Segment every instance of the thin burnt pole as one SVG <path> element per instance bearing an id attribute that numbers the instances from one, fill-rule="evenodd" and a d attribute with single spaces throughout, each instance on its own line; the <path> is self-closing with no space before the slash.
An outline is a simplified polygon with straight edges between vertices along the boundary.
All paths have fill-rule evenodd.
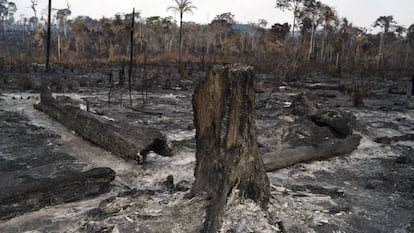
<path id="1" fill-rule="evenodd" d="M 49 72 L 50 68 L 50 63 L 49 65 L 50 59 L 50 54 L 51 36 L 51 6 L 52 2 L 53 1 L 49 0 L 48 9 L 48 20 L 47 37 L 47 43 L 46 50 L 47 48 L 46 55 L 46 72 Z"/>
<path id="2" fill-rule="evenodd" d="M 130 39 L 130 58 L 129 75 L 129 92 L 130 104 L 132 107 L 132 93 L 131 95 L 132 87 L 132 69 L 133 65 L 134 45 L 134 37 L 133 39 L 134 33 L 134 28 L 135 8 L 133 8 L 132 17 L 131 27 L 130 34 L 131 32 Z"/>

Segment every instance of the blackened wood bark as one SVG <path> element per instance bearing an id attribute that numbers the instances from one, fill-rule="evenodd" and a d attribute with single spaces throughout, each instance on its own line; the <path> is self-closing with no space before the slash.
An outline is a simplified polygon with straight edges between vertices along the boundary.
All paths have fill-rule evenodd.
<path id="1" fill-rule="evenodd" d="M 51 2 L 53 1 L 49 0 L 48 7 L 48 20 L 47 37 L 47 43 L 46 50 L 47 48 L 46 55 L 46 72 L 49 72 L 50 70 L 50 54 L 51 36 L 51 8 L 52 10 Z"/>
<path id="2" fill-rule="evenodd" d="M 94 168 L 90 171 L 88 165 L 63 152 L 59 145 L 59 136 L 43 128 L 31 124 L 28 118 L 15 112 L 7 112 L 0 109 L 0 119 L 8 119 L 0 122 L 0 217 L 0 221 L 47 206 L 84 199 L 83 198 L 109 191 L 111 185 L 110 183 L 115 177 L 115 172 L 109 168 Z"/>
<path id="3" fill-rule="evenodd" d="M 390 144 L 394 142 L 407 141 L 414 141 L 414 134 L 405 134 L 405 135 L 389 137 L 379 137 L 374 140 L 375 142 L 385 144 Z"/>
<path id="4" fill-rule="evenodd" d="M 133 64 L 134 48 L 134 32 L 135 14 L 135 8 L 133 8 L 132 17 L 131 27 L 130 34 L 130 56 L 129 73 L 129 78 L 128 83 L 129 93 L 130 105 L 132 105 L 132 68 Z"/>
<path id="5" fill-rule="evenodd" d="M 343 139 L 334 139 L 326 143 L 322 143 L 318 145 L 312 146 L 303 146 L 295 148 L 290 148 L 282 149 L 278 151 L 263 155 L 263 159 L 266 171 L 272 171 L 291 166 L 298 163 L 331 158 L 331 157 L 348 154 L 357 148 L 360 144 L 361 136 L 357 135 L 351 135 Z"/>
<path id="6" fill-rule="evenodd" d="M 411 95 L 414 96 L 414 75 L 413 73 L 411 80 Z"/>
<path id="7" fill-rule="evenodd" d="M 219 229 L 224 206 L 230 191 L 234 188 L 238 188 L 243 196 L 254 200 L 264 207 L 268 202 L 270 193 L 268 177 L 265 172 L 263 163 L 257 152 L 257 147 L 255 127 L 255 105 L 254 72 L 251 67 L 235 65 L 216 66 L 211 69 L 206 77 L 197 87 L 193 97 L 194 119 L 197 140 L 196 153 L 195 182 L 192 190 L 193 194 L 207 193 L 211 198 L 211 203 L 208 209 L 203 232 L 215 232 Z"/>
<path id="8" fill-rule="evenodd" d="M 38 179 L 34 179 L 30 182 L 18 184 L 14 184 L 8 187 L 3 187 L 0 191 L 0 220 L 4 220 L 12 218 L 23 213 L 29 212 L 41 209 L 42 207 L 81 200 L 89 196 L 95 195 L 109 191 L 110 187 L 110 182 L 114 180 L 115 176 L 115 172 L 109 168 L 95 168 L 84 172 L 69 174 L 65 174 L 61 176 L 53 177 L 54 176 Z M 3 176 L 10 177 L 7 182 L 13 181 L 17 175 L 14 173 L 2 173 Z"/>
<path id="9" fill-rule="evenodd" d="M 109 121 L 82 110 L 77 106 L 69 104 L 62 104 L 52 97 L 48 88 L 42 88 L 41 98 L 41 102 L 34 107 L 44 112 L 64 125 L 78 133 L 82 137 L 111 152 L 121 157 L 125 158 L 134 159 L 140 163 L 144 162 L 147 154 L 152 151 L 164 156 L 172 156 L 172 151 L 167 144 L 166 138 L 156 129 L 134 126 L 127 124 L 117 123 Z"/>

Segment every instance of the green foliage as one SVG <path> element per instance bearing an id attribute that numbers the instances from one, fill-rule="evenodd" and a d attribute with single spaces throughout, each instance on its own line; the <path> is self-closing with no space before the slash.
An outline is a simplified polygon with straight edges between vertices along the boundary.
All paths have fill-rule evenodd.
<path id="1" fill-rule="evenodd" d="M 147 23 L 150 23 L 159 22 L 161 18 L 160 16 L 151 16 L 147 18 Z"/>

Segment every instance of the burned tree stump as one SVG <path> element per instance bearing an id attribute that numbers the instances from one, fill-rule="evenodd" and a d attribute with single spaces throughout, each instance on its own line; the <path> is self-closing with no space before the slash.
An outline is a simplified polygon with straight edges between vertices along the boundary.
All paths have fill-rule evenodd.
<path id="1" fill-rule="evenodd" d="M 144 127 L 133 126 L 128 124 L 109 121 L 83 110 L 67 101 L 61 102 L 53 98 L 48 88 L 42 88 L 41 98 L 41 102 L 33 107 L 44 112 L 67 127 L 73 130 L 84 138 L 105 149 L 121 157 L 128 159 L 134 159 L 140 163 L 144 162 L 147 155 L 151 150 L 163 156 L 172 156 L 172 149 L 167 145 L 167 140 L 158 130 Z"/>
<path id="2" fill-rule="evenodd" d="M 255 107 L 254 72 L 251 67 L 235 65 L 216 66 L 211 69 L 205 79 L 197 86 L 193 97 L 194 119 L 197 140 L 196 153 L 195 182 L 192 189 L 193 194 L 207 193 L 211 199 L 211 203 L 207 211 L 207 215 L 204 225 L 204 232 L 216 232 L 220 225 L 222 214 L 229 192 L 234 188 L 239 189 L 242 195 L 255 201 L 264 207 L 268 203 L 270 194 L 268 177 L 265 172 L 263 163 L 257 152 L 257 145 L 255 127 Z"/>

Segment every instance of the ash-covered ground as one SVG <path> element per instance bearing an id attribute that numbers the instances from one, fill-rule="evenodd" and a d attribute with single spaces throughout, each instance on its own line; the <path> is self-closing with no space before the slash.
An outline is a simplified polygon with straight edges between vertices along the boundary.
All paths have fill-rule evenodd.
<path id="1" fill-rule="evenodd" d="M 282 83 L 274 82 L 273 77 L 260 75 L 257 81 L 256 125 L 259 144 L 259 153 L 267 153 L 277 149 L 277 144 L 268 144 L 279 137 L 275 133 L 280 122 L 292 118 L 285 111 L 297 95 L 303 92 L 311 93 L 317 97 L 312 100 L 318 105 L 351 113 L 356 116 L 356 124 L 353 131 L 363 136 L 359 147 L 350 154 L 325 160 L 298 164 L 291 167 L 268 173 L 271 182 L 272 198 L 267 210 L 263 210 L 251 201 L 238 198 L 236 189 L 229 199 L 221 232 L 373 232 L 414 232 L 414 141 L 410 138 L 382 143 L 374 142 L 381 137 L 392 137 L 414 134 L 414 98 L 390 91 L 392 86 L 403 89 L 405 84 L 401 79 L 395 80 L 373 79 L 370 94 L 364 100 L 365 105 L 357 108 L 352 106 L 351 97 L 335 89 L 342 81 L 329 76 L 315 76 L 298 82 Z M 191 100 L 194 86 L 202 73 L 193 74 L 193 81 L 187 81 L 186 88 L 175 88 L 174 80 L 165 80 L 163 72 L 153 71 L 154 81 L 148 89 L 148 97 L 144 106 L 141 90 L 132 91 L 132 107 L 130 107 L 128 90 L 115 87 L 110 89 L 106 75 L 101 73 L 52 75 L 55 94 L 69 96 L 80 101 L 85 109 L 87 104 L 90 111 L 109 119 L 157 128 L 168 138 L 168 142 L 174 150 L 174 157 L 162 157 L 154 153 L 150 153 L 145 164 L 139 166 L 136 162 L 122 159 L 84 140 L 45 114 L 34 109 L 32 105 L 39 101 L 38 86 L 45 74 L 33 74 L 31 90 L 21 90 L 18 84 L 23 75 L 9 74 L 7 82 L 1 83 L 0 118 L 10 113 L 19 115 L 27 121 L 21 125 L 21 133 L 31 124 L 43 133 L 43 137 L 50 137 L 52 150 L 72 156 L 82 163 L 82 167 L 111 167 L 117 174 L 108 193 L 75 202 L 46 207 L 31 213 L 27 213 L 9 220 L 0 222 L 0 232 L 200 232 L 208 203 L 202 196 L 191 199 L 185 198 L 194 180 L 193 173 L 195 162 L 195 143 Z M 36 153 L 42 153 L 42 146 L 16 133 L 11 141 L 27 147 Z M 0 146 L 0 155 L 4 155 L 4 147 Z M 110 90 L 112 102 L 108 103 Z"/>

